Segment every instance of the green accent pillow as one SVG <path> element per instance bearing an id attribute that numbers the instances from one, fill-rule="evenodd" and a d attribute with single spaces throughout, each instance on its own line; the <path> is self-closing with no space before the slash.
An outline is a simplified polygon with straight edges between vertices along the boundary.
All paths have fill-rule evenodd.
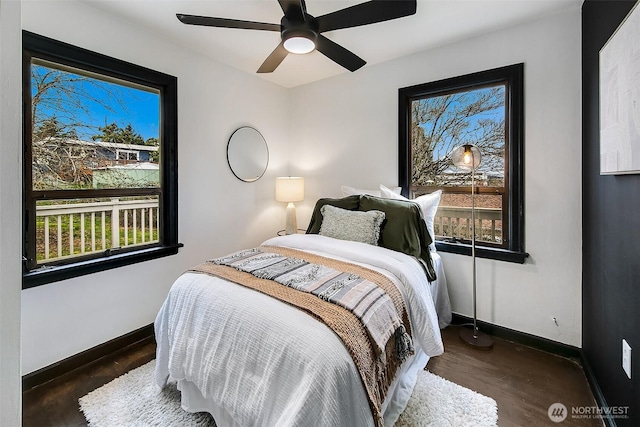
<path id="1" fill-rule="evenodd" d="M 358 210 L 364 211 L 377 210 L 385 213 L 385 220 L 382 225 L 380 236 L 379 245 L 383 247 L 401 252 L 415 257 L 423 261 L 429 280 L 433 281 L 436 277 L 429 249 L 432 240 L 426 226 L 421 208 L 417 203 L 410 201 L 387 199 L 366 195 L 361 195 Z"/>
<path id="2" fill-rule="evenodd" d="M 323 216 L 320 210 L 325 205 L 329 205 L 348 210 L 358 210 L 360 195 L 354 195 L 337 199 L 325 198 L 319 199 L 316 203 L 306 234 L 319 234 L 323 218 Z"/>

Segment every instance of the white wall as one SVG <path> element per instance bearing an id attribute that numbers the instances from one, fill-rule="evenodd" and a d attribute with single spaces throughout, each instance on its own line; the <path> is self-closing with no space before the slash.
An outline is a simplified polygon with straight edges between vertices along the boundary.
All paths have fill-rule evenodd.
<path id="1" fill-rule="evenodd" d="M 19 208 L 22 198 L 21 183 L 21 54 L 20 2 L 1 0 L 0 5 L 0 148 L 0 209 L 1 213 L 0 218 L 0 426 L 21 426 L 20 329 L 20 300 L 21 278 L 20 256 L 21 250 L 21 212 Z"/>
<path id="2" fill-rule="evenodd" d="M 23 1 L 22 20 L 23 29 L 167 73 L 178 77 L 179 169 L 179 241 L 185 245 L 177 255 L 50 284 L 22 291 L 22 373 L 28 373 L 153 322 L 173 280 L 187 268 L 205 260 L 240 248 L 258 244 L 275 233 L 284 221 L 285 206 L 274 201 L 274 177 L 289 173 L 287 166 L 289 94 L 287 90 L 194 53 L 80 2 L 64 1 Z M 229 170 L 226 158 L 226 143 L 232 132 L 241 125 L 251 125 L 260 130 L 269 145 L 271 161 L 265 177 L 255 183 L 240 182 Z M 5 144 L 3 140 L 1 190 L 9 183 L 19 189 L 20 178 L 15 169 L 4 169 Z M 19 133 L 9 144 L 15 152 L 20 143 Z M 20 203 L 15 201 L 11 213 L 19 217 Z M 20 254 L 19 246 L 11 248 L 11 253 Z M 4 193 L 1 219 L 5 219 Z"/>
<path id="3" fill-rule="evenodd" d="M 340 196 L 340 184 L 364 188 L 376 188 L 379 183 L 396 186 L 398 177 L 398 88 L 518 63 L 525 62 L 525 245 L 530 257 L 524 265 L 482 259 L 478 261 L 478 319 L 575 346 L 581 346 L 581 79 L 580 8 L 572 9 L 532 22 L 374 66 L 366 67 L 353 74 L 345 74 L 292 90 L 291 109 L 292 172 L 306 176 L 307 198 L 299 210 L 301 225 L 307 224 L 315 198 L 326 196 Z M 469 257 L 443 253 L 453 311 L 472 316 L 471 265 Z M 557 318 L 558 326 L 551 320 Z"/>

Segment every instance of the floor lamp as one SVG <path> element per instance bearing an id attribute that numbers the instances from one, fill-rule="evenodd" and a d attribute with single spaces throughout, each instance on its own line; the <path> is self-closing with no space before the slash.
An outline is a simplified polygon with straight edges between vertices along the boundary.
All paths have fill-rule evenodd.
<path id="1" fill-rule="evenodd" d="M 462 341 L 471 346 L 478 349 L 489 349 L 493 347 L 493 341 L 491 337 L 478 330 L 477 325 L 477 308 L 476 267 L 475 242 L 476 237 L 475 226 L 476 228 L 475 215 L 475 172 L 480 165 L 482 156 L 480 150 L 474 145 L 470 144 L 467 144 L 454 148 L 451 154 L 452 163 L 457 167 L 471 172 L 471 217 L 472 221 L 471 234 L 471 249 L 473 274 L 472 278 L 473 288 L 473 329 L 461 328 L 459 335 Z"/>

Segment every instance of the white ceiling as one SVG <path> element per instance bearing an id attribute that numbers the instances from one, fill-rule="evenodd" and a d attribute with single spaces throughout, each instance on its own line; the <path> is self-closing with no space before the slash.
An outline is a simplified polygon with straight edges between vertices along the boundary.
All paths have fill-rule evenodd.
<path id="1" fill-rule="evenodd" d="M 367 61 L 365 67 L 528 21 L 566 8 L 579 7 L 583 0 L 418 0 L 416 15 L 355 28 L 329 31 L 323 34 Z M 80 0 L 95 7 L 159 34 L 178 44 L 243 71 L 254 73 L 281 40 L 279 32 L 193 26 L 180 23 L 175 15 L 179 13 L 275 23 L 279 23 L 283 13 L 277 0 Z M 255 74 L 279 85 L 289 88 L 349 72 L 315 50 L 307 55 L 288 55 L 283 62 L 272 74 Z M 306 0 L 307 12 L 315 17 L 362 2 L 351 0 Z"/>

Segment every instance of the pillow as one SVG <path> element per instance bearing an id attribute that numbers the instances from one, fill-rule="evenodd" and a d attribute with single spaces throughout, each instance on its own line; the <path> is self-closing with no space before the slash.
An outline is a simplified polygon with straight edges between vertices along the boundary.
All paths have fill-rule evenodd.
<path id="1" fill-rule="evenodd" d="M 338 199 L 324 198 L 318 200 L 314 208 L 306 234 L 318 234 L 323 220 L 323 216 L 321 210 L 323 206 L 328 205 L 354 211 L 358 209 L 360 196 L 358 195 L 354 195 Z"/>
<path id="2" fill-rule="evenodd" d="M 380 237 L 380 227 L 385 218 L 385 214 L 382 211 L 372 210 L 366 212 L 346 210 L 328 204 L 323 206 L 320 211 L 323 216 L 319 234 L 325 236 L 343 240 L 347 240 L 377 245 Z"/>
<path id="3" fill-rule="evenodd" d="M 366 211 L 376 210 L 384 212 L 385 220 L 381 228 L 379 244 L 380 246 L 413 256 L 423 261 L 430 282 L 435 280 L 435 272 L 429 248 L 432 239 L 427 229 L 422 210 L 417 203 L 407 200 L 398 200 L 388 199 L 367 195 L 360 195 L 359 211 Z"/>
<path id="4" fill-rule="evenodd" d="M 425 221 L 432 240 L 432 242 L 429 247 L 431 251 L 435 251 L 435 236 L 434 227 L 435 217 L 439 204 L 441 198 L 442 190 L 433 191 L 435 192 L 420 196 L 412 200 L 418 204 L 422 210 Z M 380 185 L 381 194 L 383 198 L 399 200 L 411 200 L 399 194 L 398 194 L 384 186 Z"/>
<path id="5" fill-rule="evenodd" d="M 381 190 L 374 190 L 360 189 L 343 185 L 342 184 L 341 191 L 343 196 L 360 195 L 364 194 L 376 196 L 381 197 Z M 392 189 L 387 190 L 392 191 L 398 194 L 401 192 L 401 187 L 396 187 Z"/>

